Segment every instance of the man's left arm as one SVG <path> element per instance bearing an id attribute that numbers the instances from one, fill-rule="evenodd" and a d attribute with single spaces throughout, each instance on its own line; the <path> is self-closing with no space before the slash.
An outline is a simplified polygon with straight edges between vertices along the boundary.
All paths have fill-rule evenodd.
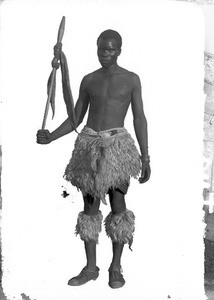
<path id="1" fill-rule="evenodd" d="M 150 159 L 148 151 L 148 140 L 147 121 L 144 113 L 143 104 L 141 93 L 141 84 L 138 75 L 134 74 L 132 75 L 133 81 L 133 85 L 131 103 L 135 133 L 140 147 L 142 164 L 141 176 L 139 180 L 140 183 L 143 183 L 149 180 L 151 172 L 150 165 Z"/>

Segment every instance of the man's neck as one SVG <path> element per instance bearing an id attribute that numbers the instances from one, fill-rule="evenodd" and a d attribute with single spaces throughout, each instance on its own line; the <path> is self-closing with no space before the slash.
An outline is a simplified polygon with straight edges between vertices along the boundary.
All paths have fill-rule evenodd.
<path id="1" fill-rule="evenodd" d="M 103 73 L 107 74 L 111 74 L 116 72 L 119 68 L 118 64 L 116 63 L 108 67 L 102 67 L 102 69 Z"/>

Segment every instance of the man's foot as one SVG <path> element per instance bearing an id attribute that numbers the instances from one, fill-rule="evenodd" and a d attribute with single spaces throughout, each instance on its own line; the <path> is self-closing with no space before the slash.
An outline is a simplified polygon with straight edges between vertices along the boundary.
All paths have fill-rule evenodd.
<path id="1" fill-rule="evenodd" d="M 123 287 L 125 283 L 125 281 L 122 274 L 121 275 L 122 271 L 121 267 L 117 268 L 110 267 L 108 271 L 109 271 L 109 286 L 114 289 Z"/>
<path id="2" fill-rule="evenodd" d="M 72 278 L 68 281 L 68 285 L 73 286 L 80 286 L 86 283 L 91 280 L 96 280 L 98 278 L 99 274 L 99 269 L 97 266 L 96 269 L 97 270 L 93 271 L 90 270 L 86 267 L 84 267 L 78 276 Z"/>

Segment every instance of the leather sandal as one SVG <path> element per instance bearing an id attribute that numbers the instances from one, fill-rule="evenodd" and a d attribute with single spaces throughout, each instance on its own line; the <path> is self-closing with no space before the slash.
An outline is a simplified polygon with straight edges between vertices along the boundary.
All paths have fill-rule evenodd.
<path id="1" fill-rule="evenodd" d="M 73 286 L 80 286 L 86 283 L 91 280 L 96 280 L 98 278 L 99 274 L 99 269 L 97 266 L 96 269 L 97 270 L 93 271 L 90 270 L 86 267 L 84 267 L 80 273 L 80 274 L 75 277 L 71 278 L 68 282 L 68 285 Z"/>
<path id="2" fill-rule="evenodd" d="M 108 271 L 109 271 L 109 283 L 108 283 L 110 287 L 114 289 L 123 287 L 125 283 L 125 281 L 122 274 L 122 268 L 114 268 L 110 267 Z"/>

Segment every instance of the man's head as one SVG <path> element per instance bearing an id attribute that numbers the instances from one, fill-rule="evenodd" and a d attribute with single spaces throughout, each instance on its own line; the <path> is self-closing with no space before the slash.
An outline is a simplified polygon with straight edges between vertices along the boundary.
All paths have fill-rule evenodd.
<path id="1" fill-rule="evenodd" d="M 97 41 L 97 51 L 98 57 L 100 62 L 103 67 L 108 67 L 117 62 L 117 59 L 121 52 L 122 40 L 122 39 L 119 33 L 113 30 L 107 30 L 103 32 L 102 32 L 98 38 Z"/>
<path id="2" fill-rule="evenodd" d="M 103 40 L 108 40 L 113 39 L 117 42 L 117 46 L 119 50 L 121 50 L 122 44 L 122 38 L 118 32 L 114 30 L 109 29 L 104 31 L 100 34 L 100 35 L 97 40 L 97 46 L 99 41 L 102 37 Z"/>

